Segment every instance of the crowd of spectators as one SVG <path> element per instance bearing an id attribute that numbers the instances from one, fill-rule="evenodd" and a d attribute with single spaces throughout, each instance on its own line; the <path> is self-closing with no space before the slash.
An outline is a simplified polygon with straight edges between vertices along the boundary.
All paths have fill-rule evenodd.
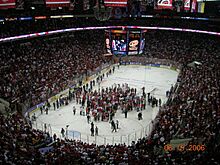
<path id="1" fill-rule="evenodd" d="M 142 58 L 155 58 L 172 60 L 182 64 L 182 69 L 178 78 L 178 85 L 175 93 L 172 93 L 171 102 L 162 108 L 154 122 L 154 128 L 150 136 L 139 139 L 139 141 L 128 146 L 122 144 L 114 145 L 98 146 L 94 144 L 88 144 L 80 141 L 62 140 L 56 137 L 52 146 L 54 150 L 40 155 L 37 148 L 29 149 L 30 143 L 22 141 L 21 134 L 16 134 L 13 131 L 20 127 L 19 131 L 23 131 L 23 137 L 27 136 L 30 140 L 32 136 L 42 135 L 41 131 L 30 130 L 26 123 L 19 120 L 8 120 L 1 116 L 1 133 L 5 138 L 1 139 L 2 146 L 1 155 L 1 161 L 5 163 L 14 163 L 21 162 L 24 164 L 36 163 L 55 164 L 133 164 L 205 164 L 219 164 L 220 148 L 219 138 L 220 138 L 220 79 L 220 62 L 219 58 L 220 46 L 220 41 L 218 37 L 199 34 L 174 32 L 156 31 L 147 32 L 146 38 L 145 51 Z M 75 65 L 79 65 L 80 74 L 83 73 L 83 69 L 92 68 L 101 64 L 104 60 L 99 56 L 101 39 L 94 39 L 97 34 L 93 33 L 90 38 L 84 34 L 85 40 L 80 45 L 79 40 L 64 40 L 62 44 L 58 38 L 52 45 L 49 41 L 29 46 L 25 45 L 14 49 L 1 49 L 3 53 L 1 57 L 1 65 L 8 70 L 1 71 L 1 75 L 4 79 L 1 84 L 8 85 L 6 89 L 10 91 L 14 84 L 20 83 L 16 88 L 15 92 L 23 87 L 21 84 L 29 84 L 23 89 L 30 90 L 32 95 L 34 94 L 33 86 L 40 87 L 37 82 L 42 82 L 42 87 L 46 86 L 52 91 L 56 89 L 56 85 L 52 85 L 53 88 L 45 84 L 59 84 L 59 78 L 65 81 L 76 70 Z M 165 153 L 163 148 L 165 144 L 169 144 L 172 138 L 192 138 L 189 143 L 192 144 L 205 144 L 205 151 L 179 151 L 176 149 Z M 29 152 L 24 152 L 24 156 L 20 158 L 20 151 L 24 145 Z M 9 98 L 13 96 L 6 91 L 1 90 L 1 95 L 3 94 Z M 201 63 L 194 67 L 190 67 L 188 64 L 194 61 Z M 132 57 L 129 61 L 133 60 L 138 61 L 138 57 Z M 7 156 L 12 149 L 14 156 Z M 22 72 L 24 77 L 30 75 L 28 79 L 22 79 Z M 12 133 L 8 132 L 6 128 L 11 129 Z M 13 141 L 19 142 L 15 146 Z M 27 58 L 20 59 L 21 55 Z M 40 88 L 41 93 L 45 88 Z M 91 49 L 90 45 L 95 46 Z M 72 57 L 73 51 L 74 52 L 74 58 Z M 73 59 L 78 55 L 75 61 Z M 74 64 L 70 65 L 72 60 Z M 40 73 L 36 74 L 39 69 Z M 20 91 L 21 95 L 24 92 Z M 57 79 L 53 78 L 54 75 Z"/>
<path id="2" fill-rule="evenodd" d="M 19 102 L 29 99 L 32 105 L 36 104 L 69 87 L 74 78 L 78 75 L 86 74 L 90 71 L 94 70 L 102 64 L 108 62 L 103 56 L 104 50 L 103 42 L 100 42 L 101 38 L 98 32 L 94 34 L 94 32 L 80 32 L 71 34 L 75 36 L 65 38 L 59 37 L 52 39 L 39 39 L 21 44 L 20 42 L 5 44 L 1 46 L 0 64 L 1 68 L 0 72 L 1 78 L 0 96 L 9 101 L 17 100 Z"/>
<path id="3" fill-rule="evenodd" d="M 49 134 L 48 133 L 37 130 L 32 129 L 31 125 L 25 121 L 22 115 L 20 114 L 16 114 L 16 113 L 6 117 L 2 115 L 0 115 L 0 137 L 1 135 L 0 142 L 0 164 L 30 164 L 38 162 L 40 162 L 41 156 L 39 151 L 34 148 L 36 148 L 51 142 L 52 140 Z"/>

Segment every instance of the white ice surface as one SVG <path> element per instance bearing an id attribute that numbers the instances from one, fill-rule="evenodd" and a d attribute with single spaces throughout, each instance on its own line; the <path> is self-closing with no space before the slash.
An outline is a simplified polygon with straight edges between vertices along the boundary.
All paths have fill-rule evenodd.
<path id="1" fill-rule="evenodd" d="M 33 123 L 33 127 L 43 130 L 44 128 L 43 124 L 46 123 L 48 131 L 53 134 L 56 133 L 58 137 L 61 137 L 61 128 L 66 128 L 66 125 L 69 125 L 68 130 L 68 138 L 75 139 L 80 139 L 85 142 L 90 143 L 103 144 L 107 144 L 124 143 L 129 144 L 133 141 L 135 141 L 147 134 L 148 134 L 151 129 L 151 125 L 149 124 L 156 116 L 159 110 L 158 107 L 153 108 L 147 105 L 147 109 L 142 111 L 143 116 L 143 120 L 137 120 L 137 111 L 128 112 L 128 116 L 126 119 L 120 110 L 118 110 L 113 120 L 119 120 L 119 128 L 117 132 L 112 133 L 111 130 L 110 123 L 101 121 L 95 122 L 92 120 L 99 130 L 99 136 L 94 137 L 90 136 L 90 124 L 88 124 L 86 116 L 80 116 L 79 111 L 80 105 L 73 101 L 68 105 L 54 111 L 52 105 L 48 115 L 44 114 L 41 115 L 39 111 L 35 113 L 37 117 L 37 121 Z M 105 87 L 111 86 L 115 83 L 118 84 L 127 83 L 129 86 L 137 88 L 137 93 L 141 93 L 141 89 L 144 85 L 146 93 L 150 92 L 157 98 L 161 98 L 164 104 L 166 100 L 165 92 L 170 89 L 171 85 L 176 83 L 178 72 L 172 70 L 161 68 L 140 66 L 136 65 L 129 65 L 125 66 L 120 66 L 119 70 L 116 66 L 115 73 L 106 78 L 106 75 L 100 86 Z M 73 115 L 72 108 L 75 105 L 77 110 L 75 116 Z"/>

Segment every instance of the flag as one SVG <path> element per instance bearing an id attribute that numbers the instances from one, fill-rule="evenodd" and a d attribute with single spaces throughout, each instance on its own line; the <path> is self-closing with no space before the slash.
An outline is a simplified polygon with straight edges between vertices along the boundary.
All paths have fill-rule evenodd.
<path id="1" fill-rule="evenodd" d="M 0 9 L 5 9 L 12 8 L 16 8 L 16 4 L 15 0 L 0 0 Z"/>
<path id="2" fill-rule="evenodd" d="M 110 7 L 127 7 L 128 3 L 127 1 L 129 0 L 104 0 L 104 5 Z"/>
<path id="3" fill-rule="evenodd" d="M 46 0 L 46 7 L 50 7 L 54 8 L 59 7 L 69 7 L 70 5 L 70 0 Z"/>

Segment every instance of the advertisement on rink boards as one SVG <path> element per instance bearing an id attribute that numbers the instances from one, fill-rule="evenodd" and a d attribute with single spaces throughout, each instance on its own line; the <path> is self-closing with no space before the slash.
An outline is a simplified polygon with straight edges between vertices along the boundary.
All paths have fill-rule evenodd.
<path id="1" fill-rule="evenodd" d="M 156 67 L 168 69 L 173 70 L 179 72 L 180 72 L 180 66 L 177 65 L 179 64 L 172 64 L 168 62 L 162 61 L 160 63 L 158 59 L 158 63 L 154 62 L 148 62 L 144 60 L 139 60 L 144 62 L 140 62 L 126 61 L 122 61 L 121 64 L 124 65 L 142 65 L 148 67 Z"/>

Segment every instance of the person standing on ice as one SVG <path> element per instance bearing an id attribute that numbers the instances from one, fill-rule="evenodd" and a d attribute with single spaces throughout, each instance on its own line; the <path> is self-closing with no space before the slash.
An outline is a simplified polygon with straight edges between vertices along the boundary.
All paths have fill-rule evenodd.
<path id="1" fill-rule="evenodd" d="M 146 87 L 142 87 L 142 93 L 143 97 L 146 97 L 145 88 Z"/>
<path id="2" fill-rule="evenodd" d="M 85 116 L 84 107 L 82 105 L 80 108 L 80 115 Z"/>
<path id="3" fill-rule="evenodd" d="M 94 136 L 94 127 L 91 127 L 90 132 L 91 130 L 91 136 Z"/>
<path id="4" fill-rule="evenodd" d="M 49 111 L 51 106 L 49 101 L 47 99 L 46 105 L 48 109 Z"/>
<path id="5" fill-rule="evenodd" d="M 142 117 L 142 113 L 140 111 L 138 114 L 138 120 L 142 120 L 143 118 Z"/>
<path id="6" fill-rule="evenodd" d="M 98 136 L 98 127 L 96 125 L 95 131 L 95 135 Z"/>
<path id="7" fill-rule="evenodd" d="M 59 102 L 57 98 L 56 102 L 56 106 L 58 110 L 59 108 Z"/>
<path id="8" fill-rule="evenodd" d="M 76 112 L 76 107 L 74 105 L 73 107 L 73 112 L 74 116 Z"/>
<path id="9" fill-rule="evenodd" d="M 91 122 L 91 128 L 94 128 L 94 124 L 95 123 Z"/>
<path id="10" fill-rule="evenodd" d="M 113 131 L 117 132 L 115 122 L 112 120 L 111 124 L 112 128 L 112 133 Z"/>
<path id="11" fill-rule="evenodd" d="M 47 125 L 48 124 L 44 123 L 44 132 L 48 131 L 47 130 Z"/>
<path id="12" fill-rule="evenodd" d="M 57 138 L 57 136 L 54 132 L 53 139 L 55 142 Z"/>
<path id="13" fill-rule="evenodd" d="M 119 122 L 120 121 L 116 120 L 116 128 L 119 129 Z"/>
<path id="14" fill-rule="evenodd" d="M 48 116 L 48 108 L 46 107 L 45 111 Z"/>
<path id="15" fill-rule="evenodd" d="M 56 110 L 56 103 L 54 101 L 53 104 L 54 110 Z"/>
<path id="16" fill-rule="evenodd" d="M 86 94 L 83 94 L 81 104 L 82 102 L 82 107 L 86 106 L 85 105 L 86 98 Z"/>
<path id="17" fill-rule="evenodd" d="M 43 113 L 43 107 L 41 105 L 40 109 L 42 115 Z"/>
<path id="18" fill-rule="evenodd" d="M 61 130 L 62 137 L 66 136 L 65 135 L 65 131 L 63 127 Z"/>
<path id="19" fill-rule="evenodd" d="M 31 116 L 32 121 L 36 121 L 36 117 L 35 112 L 32 117 Z"/>
<path id="20" fill-rule="evenodd" d="M 159 97 L 159 107 L 161 107 L 162 103 L 162 101 Z"/>
<path id="21" fill-rule="evenodd" d="M 127 118 L 127 110 L 126 108 L 124 114 L 125 112 L 125 118 Z"/>
<path id="22" fill-rule="evenodd" d="M 91 115 L 87 114 L 87 121 L 89 125 L 90 120 L 90 116 Z"/>

